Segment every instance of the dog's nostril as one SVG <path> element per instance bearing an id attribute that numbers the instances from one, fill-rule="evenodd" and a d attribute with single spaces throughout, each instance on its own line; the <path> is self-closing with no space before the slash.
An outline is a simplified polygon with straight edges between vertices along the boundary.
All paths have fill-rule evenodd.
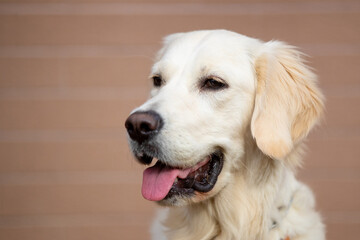
<path id="1" fill-rule="evenodd" d="M 144 133 L 147 133 L 153 131 L 154 129 L 155 131 L 154 126 L 149 125 L 151 124 L 147 122 L 142 122 L 140 125 L 140 131 Z"/>

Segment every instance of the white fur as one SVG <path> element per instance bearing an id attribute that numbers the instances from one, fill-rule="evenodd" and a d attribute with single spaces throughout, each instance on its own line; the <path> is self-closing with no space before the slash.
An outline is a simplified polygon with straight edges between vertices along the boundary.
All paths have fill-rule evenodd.
<path id="1" fill-rule="evenodd" d="M 277 240 L 288 237 L 292 240 L 324 239 L 324 227 L 319 216 L 314 210 L 314 199 L 310 190 L 295 178 L 294 171 L 299 164 L 302 151 L 303 139 L 317 121 L 322 111 L 322 96 L 316 85 L 315 75 L 307 68 L 297 50 L 283 43 L 274 41 L 267 43 L 232 32 L 221 30 L 173 34 L 167 37 L 152 69 L 152 75 L 161 75 L 164 81 L 163 86 L 152 90 L 150 99 L 135 111 L 153 110 L 159 113 L 164 120 L 164 126 L 154 142 L 160 149 L 159 158 L 171 166 L 190 167 L 201 161 L 216 147 L 222 147 L 225 157 L 223 169 L 213 190 L 208 193 L 197 193 L 193 198 L 181 199 L 175 203 L 163 202 L 171 206 L 158 216 L 152 228 L 153 239 L 200 240 L 210 239 L 225 240 L 237 239 L 246 240 L 262 239 Z M 229 87 L 219 91 L 205 91 L 199 86 L 201 79 L 214 75 L 226 81 Z M 136 143 L 130 142 L 134 152 L 138 151 Z"/>

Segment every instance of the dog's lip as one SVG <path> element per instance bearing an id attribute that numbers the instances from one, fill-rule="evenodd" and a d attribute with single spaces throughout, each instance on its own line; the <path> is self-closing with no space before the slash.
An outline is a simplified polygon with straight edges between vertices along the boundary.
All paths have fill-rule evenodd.
<path id="1" fill-rule="evenodd" d="M 184 166 L 181 168 L 177 166 L 169 166 L 159 159 L 154 166 L 145 169 L 143 176 L 142 193 L 145 198 L 152 201 L 159 201 L 175 195 L 191 196 L 195 191 L 200 192 L 208 192 L 213 188 L 221 171 L 223 162 L 223 153 L 219 151 L 215 151 L 215 152 L 204 157 L 203 160 L 190 167 Z"/>
<path id="2" fill-rule="evenodd" d="M 205 159 L 190 167 L 183 165 L 185 166 L 176 165 L 178 166 L 173 166 L 159 159 L 157 159 L 157 162 L 159 162 L 167 166 L 172 168 L 176 168 L 184 170 L 186 169 L 190 169 L 189 175 L 192 172 L 196 171 L 198 169 L 209 162 L 211 158 L 211 155 L 209 155 L 205 157 Z M 149 165 L 153 162 L 154 157 L 145 153 L 142 152 L 135 155 L 135 156 L 142 164 Z M 180 178 L 184 178 L 188 177 L 186 176 L 180 175 L 182 176 L 177 176 Z"/>
<path id="3" fill-rule="evenodd" d="M 206 157 L 206 160 L 202 161 L 199 167 L 188 173 L 186 178 L 177 178 L 177 181 L 175 181 L 166 198 L 166 199 L 170 198 L 175 195 L 191 196 L 195 191 L 199 192 L 204 193 L 211 191 L 215 185 L 217 181 L 217 179 L 221 172 L 223 166 L 224 158 L 224 154 L 220 151 L 216 151 Z"/>
<path id="4" fill-rule="evenodd" d="M 201 161 L 194 166 L 189 168 L 185 168 L 190 170 L 189 171 L 186 175 L 181 174 L 177 176 L 178 178 L 183 179 L 184 179 L 190 175 L 190 174 L 195 172 L 203 166 L 207 164 L 207 162 L 208 164 L 211 158 L 212 157 L 208 156 L 204 159 L 206 160 Z"/>
<path id="5" fill-rule="evenodd" d="M 162 161 L 158 160 L 155 165 L 144 170 L 143 177 L 142 189 L 142 193 L 143 197 L 149 200 L 154 201 L 158 201 L 164 199 L 168 194 L 173 185 L 179 181 L 176 179 L 185 179 L 191 174 L 195 175 L 195 172 L 210 161 L 210 157 L 207 157 L 206 159 L 198 163 L 192 167 L 186 168 L 179 168 L 166 165 Z"/>
<path id="6" fill-rule="evenodd" d="M 142 152 L 135 154 L 136 159 L 141 163 L 147 165 L 151 164 L 152 161 L 154 157 Z"/>

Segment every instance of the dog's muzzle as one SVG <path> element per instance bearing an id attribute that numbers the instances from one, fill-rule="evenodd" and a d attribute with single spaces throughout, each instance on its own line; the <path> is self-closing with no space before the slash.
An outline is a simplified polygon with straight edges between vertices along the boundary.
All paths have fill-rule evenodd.
<path id="1" fill-rule="evenodd" d="M 134 144 L 133 148 L 133 152 L 136 158 L 143 164 L 151 164 L 153 159 L 157 157 L 157 163 L 151 167 L 147 168 L 144 172 L 143 176 L 142 193 L 145 199 L 155 201 L 159 201 L 172 198 L 180 195 L 184 197 L 189 197 L 194 196 L 195 192 L 204 193 L 211 191 L 215 185 L 222 168 L 224 160 L 224 153 L 219 149 L 215 149 L 200 159 L 196 159 L 197 163 L 189 167 L 185 167 L 170 165 L 163 159 L 159 158 L 159 149 L 156 143 L 156 137 L 164 125 L 163 120 L 159 114 L 154 111 L 137 111 L 129 116 L 125 123 L 128 134 Z"/>

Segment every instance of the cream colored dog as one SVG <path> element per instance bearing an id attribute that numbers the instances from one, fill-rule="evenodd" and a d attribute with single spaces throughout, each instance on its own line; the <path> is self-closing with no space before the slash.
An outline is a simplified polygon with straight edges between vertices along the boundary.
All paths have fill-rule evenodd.
<path id="1" fill-rule="evenodd" d="M 173 34 L 167 37 L 152 69 L 151 78 L 154 86 L 149 100 L 130 115 L 125 124 L 129 135 L 130 146 L 135 156 L 141 163 L 150 164 L 155 157 L 158 162 L 144 171 L 142 193 L 145 198 L 166 206 L 155 222 L 152 231 L 154 240 L 166 239 L 201 240 L 211 239 L 224 240 L 273 240 L 288 239 L 295 240 L 324 239 L 324 227 L 318 214 L 314 209 L 314 198 L 309 188 L 295 179 L 294 171 L 300 164 L 304 138 L 318 121 L 323 109 L 323 97 L 316 85 L 316 77 L 304 63 L 300 53 L 295 48 L 278 41 L 264 42 L 225 30 L 215 30 Z"/>

